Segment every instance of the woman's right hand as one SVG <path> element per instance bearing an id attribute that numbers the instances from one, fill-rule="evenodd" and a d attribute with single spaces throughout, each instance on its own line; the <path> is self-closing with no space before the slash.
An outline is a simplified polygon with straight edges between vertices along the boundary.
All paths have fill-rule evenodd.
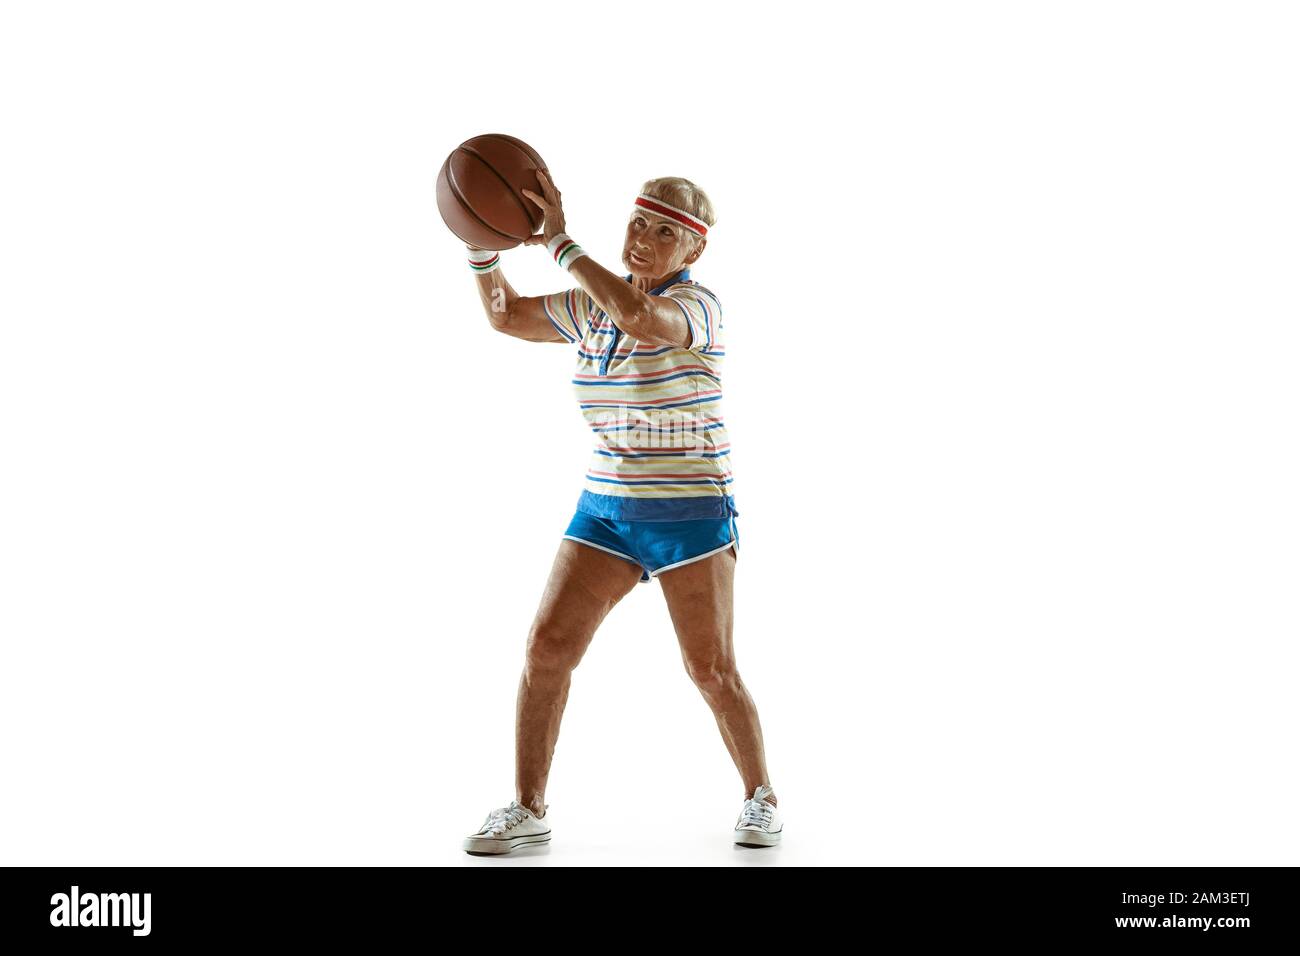
<path id="1" fill-rule="evenodd" d="M 551 181 L 548 174 L 539 169 L 534 172 L 543 191 L 541 196 L 529 189 L 521 189 L 522 194 L 540 208 L 544 214 L 543 231 L 543 241 L 548 242 L 557 235 L 565 232 L 565 220 L 560 192 Z"/>

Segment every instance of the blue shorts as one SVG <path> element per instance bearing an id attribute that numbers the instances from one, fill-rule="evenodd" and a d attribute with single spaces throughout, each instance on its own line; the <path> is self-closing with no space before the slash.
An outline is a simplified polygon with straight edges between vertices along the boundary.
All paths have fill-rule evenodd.
<path id="1" fill-rule="evenodd" d="M 646 583 L 662 572 L 691 563 L 734 546 L 738 556 L 738 534 L 734 514 L 727 517 L 669 521 L 650 520 L 634 521 L 618 521 L 576 511 L 563 537 L 611 553 L 643 568 L 639 583 Z"/>

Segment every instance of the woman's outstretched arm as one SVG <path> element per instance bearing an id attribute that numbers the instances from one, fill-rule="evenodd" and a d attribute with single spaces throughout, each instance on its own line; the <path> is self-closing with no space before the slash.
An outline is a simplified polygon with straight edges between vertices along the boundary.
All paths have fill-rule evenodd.
<path id="1" fill-rule="evenodd" d="M 599 264 L 589 255 L 583 255 L 568 268 L 581 287 L 621 331 L 639 341 L 652 345 L 690 346 L 693 335 L 688 318 L 677 304 L 643 292 L 636 288 L 622 276 L 614 273 Z M 525 240 L 531 244 L 550 241 L 564 232 L 565 226 L 560 193 L 540 169 L 537 176 L 544 195 L 525 190 L 523 194 L 541 208 L 545 216 L 542 234 Z"/>
<path id="2" fill-rule="evenodd" d="M 498 261 L 496 265 L 487 271 L 479 271 L 475 277 L 480 297 L 488 319 L 493 328 L 508 335 L 529 341 L 546 342 L 568 342 L 573 341 L 560 333 L 547 315 L 543 303 L 543 297 L 520 296 L 508 282 Z M 499 253 L 481 250 L 468 246 L 472 268 L 486 268 Z"/>

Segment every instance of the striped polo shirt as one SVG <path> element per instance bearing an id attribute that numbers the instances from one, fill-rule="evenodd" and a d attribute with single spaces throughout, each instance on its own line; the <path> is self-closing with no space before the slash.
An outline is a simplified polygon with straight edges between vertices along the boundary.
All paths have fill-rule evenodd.
<path id="1" fill-rule="evenodd" d="M 730 444 L 723 420 L 720 368 L 724 353 L 720 303 L 711 291 L 691 279 L 687 268 L 648 293 L 669 298 L 680 308 L 690 327 L 691 341 L 688 347 L 645 345 L 620 330 L 584 289 L 580 288 L 544 297 L 543 304 L 553 326 L 565 339 L 578 345 L 577 365 L 573 383 L 581 411 L 597 440 L 577 510 L 614 520 L 682 520 L 736 515 L 730 463 Z"/>

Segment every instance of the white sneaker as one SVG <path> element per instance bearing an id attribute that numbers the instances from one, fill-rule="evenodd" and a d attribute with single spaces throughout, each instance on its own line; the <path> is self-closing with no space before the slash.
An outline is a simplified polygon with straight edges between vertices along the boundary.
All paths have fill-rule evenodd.
<path id="1" fill-rule="evenodd" d="M 551 831 L 548 822 L 534 815 L 530 809 L 513 800 L 509 805 L 492 811 L 478 831 L 465 839 L 463 846 L 466 851 L 473 854 L 490 854 L 507 853 L 520 846 L 550 842 Z M 543 816 L 547 812 L 544 805 Z"/>
<path id="2" fill-rule="evenodd" d="M 765 784 L 758 787 L 752 797 L 746 800 L 736 823 L 734 839 L 735 844 L 754 847 L 773 846 L 780 841 L 783 825 L 778 808 L 764 799 L 768 795 L 774 792 L 772 787 Z"/>

